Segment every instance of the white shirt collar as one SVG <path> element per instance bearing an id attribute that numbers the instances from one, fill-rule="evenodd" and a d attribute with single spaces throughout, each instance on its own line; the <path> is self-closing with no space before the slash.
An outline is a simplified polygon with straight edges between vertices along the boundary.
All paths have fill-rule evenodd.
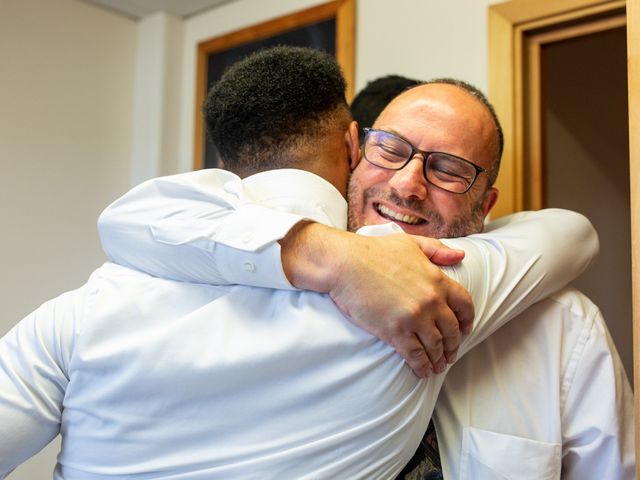
<path id="1" fill-rule="evenodd" d="M 319 176 L 304 170 L 292 169 L 278 169 L 263 172 L 247 177 L 243 181 L 245 194 L 248 196 L 247 200 L 307 217 L 326 224 L 328 218 L 331 225 L 337 228 L 346 229 L 347 223 L 347 204 L 345 199 L 333 185 Z"/>

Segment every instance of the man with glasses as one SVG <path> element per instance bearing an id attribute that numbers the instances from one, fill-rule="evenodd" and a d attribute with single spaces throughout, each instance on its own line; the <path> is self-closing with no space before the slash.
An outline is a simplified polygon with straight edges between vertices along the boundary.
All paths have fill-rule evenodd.
<path id="1" fill-rule="evenodd" d="M 506 478 L 539 478 L 554 472 L 564 479 L 599 478 L 634 478 L 634 427 L 631 389 L 606 325 L 597 307 L 575 289 L 567 288 L 536 304 L 476 347 L 449 370 L 434 412 L 445 478 L 493 478 L 500 473 Z M 416 80 L 395 76 L 391 84 L 384 78 L 372 81 L 351 104 L 354 117 L 364 127 L 370 126 L 368 119 L 377 117 L 383 107 L 376 111 L 366 107 L 390 102 L 398 93 L 415 86 Z M 425 459 L 431 447 L 427 436 L 407 469 L 409 479 L 430 466 Z M 466 83 L 447 79 L 435 81 L 452 83 L 483 100 L 482 94 Z M 498 169 L 495 165 L 489 175 L 495 177 Z M 370 156 L 378 166 L 386 166 Z M 469 233 L 474 225 L 461 233 Z M 405 152 L 414 148 L 403 146 Z"/>
<path id="2" fill-rule="evenodd" d="M 540 471 L 562 471 L 565 478 L 585 478 L 594 473 L 600 478 L 629 478 L 633 467 L 632 410 L 630 387 L 599 313 L 584 297 L 568 290 L 543 302 L 515 322 L 508 326 L 508 332 L 483 346 L 482 353 L 470 355 L 459 369 L 455 366 L 436 414 L 444 451 L 445 478 L 494 478 L 480 471 L 482 462 L 488 460 L 491 468 L 511 476 L 515 467 L 524 478 L 539 478 Z M 392 221 L 406 232 L 440 238 L 462 236 L 482 231 L 484 219 L 497 199 L 498 192 L 492 185 L 497 176 L 503 141 L 499 123 L 489 103 L 477 89 L 457 80 L 443 79 L 410 90 L 399 96 L 380 116 L 372 129 L 365 130 L 362 152 L 363 159 L 354 170 L 349 187 L 349 229 Z M 190 274 L 188 264 L 215 265 L 225 249 L 205 255 L 194 240 L 181 242 L 196 248 L 178 251 L 156 236 L 151 243 L 148 235 L 135 236 L 134 229 L 153 218 L 163 217 L 158 211 L 146 211 L 123 230 L 124 238 L 140 240 L 149 249 L 141 256 L 131 240 L 119 246 L 109 230 L 124 221 L 124 202 L 102 216 L 102 234 L 106 250 L 119 260 L 164 276 L 175 276 L 174 262 L 182 263 L 180 275 Z M 331 231 L 307 227 L 290 232 L 282 241 L 282 262 L 294 285 L 315 288 L 296 267 L 344 261 L 332 248 Z M 596 409 L 589 407 L 590 398 L 599 391 L 610 391 L 610 398 Z M 508 384 L 513 385 L 511 396 L 503 393 L 504 404 L 490 406 L 490 396 L 510 391 Z M 510 347 L 505 338 L 523 337 L 522 352 Z M 598 389 L 587 389 L 592 378 L 598 378 Z M 490 458 L 498 448 L 505 452 L 496 459 Z M 527 405 L 527 413 L 521 413 L 516 405 Z M 378 258 L 368 258 L 372 265 L 381 264 Z M 493 413 L 510 412 L 500 420 Z M 239 280 L 246 282 L 256 281 L 249 275 Z M 332 296 L 341 302 L 339 288 Z M 579 364 L 573 363 L 582 352 L 583 358 Z M 153 266 L 143 258 L 156 258 Z M 294 255 L 294 246 L 305 246 Z M 530 364 L 521 359 L 529 354 Z"/>
<path id="3" fill-rule="evenodd" d="M 418 149 L 405 139 L 398 135 L 387 131 L 365 128 L 365 138 L 363 146 L 363 154 L 366 160 L 379 167 L 391 170 L 399 170 L 403 168 L 418 154 L 423 156 L 424 175 L 426 180 L 433 185 L 452 193 L 463 194 L 470 189 L 480 173 L 487 173 L 487 170 L 459 157 L 443 152 L 429 152 Z"/>
<path id="4" fill-rule="evenodd" d="M 507 478 L 541 478 L 544 474 L 551 478 L 632 478 L 634 461 L 632 396 L 628 382 L 599 311 L 585 297 L 572 290 L 565 290 L 536 305 L 488 340 L 451 369 L 436 411 L 445 478 L 495 478 L 499 471 Z M 391 221 L 410 233 L 441 238 L 467 235 L 483 231 L 483 222 L 499 194 L 492 185 L 497 176 L 503 141 L 501 129 L 491 106 L 477 89 L 461 81 L 443 79 L 410 90 L 396 98 L 364 134 L 363 158 L 352 174 L 349 191 L 349 229 Z M 161 212 L 144 209 L 136 219 L 122 210 L 137 204 L 133 197 L 126 199 L 103 214 L 102 235 L 106 250 L 120 260 L 163 276 L 189 275 L 189 265 L 198 265 L 200 280 L 208 275 L 201 270 L 220 262 L 226 247 L 222 245 L 219 256 L 184 238 L 193 248 L 181 250 L 140 228 L 153 218 L 163 218 Z M 332 249 L 331 231 L 319 229 L 312 233 L 308 228 L 290 231 L 283 241 L 282 260 L 294 284 L 313 288 L 290 271 L 296 266 L 330 264 L 341 251 Z M 179 183 L 183 194 L 192 187 L 183 179 Z M 491 230 L 508 222 L 504 219 L 490 225 Z M 120 226 L 120 238 L 113 237 L 115 227 Z M 256 281 L 247 275 L 240 281 Z M 373 266 L 381 263 L 370 257 Z M 220 281 L 211 274 L 209 281 Z M 286 237 L 298 235 L 295 241 Z"/>

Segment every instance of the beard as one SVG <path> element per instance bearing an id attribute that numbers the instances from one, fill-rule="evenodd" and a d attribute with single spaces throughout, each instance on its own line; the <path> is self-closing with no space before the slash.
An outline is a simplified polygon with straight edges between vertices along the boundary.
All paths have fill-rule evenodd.
<path id="1" fill-rule="evenodd" d="M 482 196 L 470 206 L 468 210 L 451 219 L 447 220 L 436 210 L 426 205 L 420 200 L 413 198 L 402 198 L 392 190 L 384 190 L 375 187 L 371 187 L 363 191 L 358 182 L 354 180 L 355 175 L 352 175 L 349 184 L 347 199 L 348 203 L 348 231 L 354 231 L 364 226 L 364 209 L 371 199 L 384 200 L 393 205 L 406 208 L 418 213 L 429 222 L 424 225 L 424 231 L 421 235 L 433 238 L 447 238 L 462 237 L 483 231 L 484 221 L 482 204 L 484 196 Z"/>

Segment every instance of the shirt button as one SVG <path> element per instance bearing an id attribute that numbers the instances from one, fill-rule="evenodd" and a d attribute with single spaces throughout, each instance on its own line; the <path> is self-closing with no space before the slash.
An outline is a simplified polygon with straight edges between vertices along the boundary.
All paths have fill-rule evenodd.
<path id="1" fill-rule="evenodd" d="M 243 263 L 243 269 L 247 272 L 252 273 L 256 271 L 256 267 L 254 263 L 249 261 L 247 261 Z"/>

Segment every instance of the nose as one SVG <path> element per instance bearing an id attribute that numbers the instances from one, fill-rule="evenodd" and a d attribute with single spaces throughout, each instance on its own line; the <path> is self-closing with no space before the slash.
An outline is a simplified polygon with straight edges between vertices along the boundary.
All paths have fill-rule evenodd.
<path id="1" fill-rule="evenodd" d="M 398 194 L 405 198 L 414 197 L 423 200 L 427 198 L 427 186 L 423 171 L 423 164 L 424 160 L 423 156 L 417 153 L 402 169 L 395 171 L 388 183 L 390 187 L 394 189 Z"/>

